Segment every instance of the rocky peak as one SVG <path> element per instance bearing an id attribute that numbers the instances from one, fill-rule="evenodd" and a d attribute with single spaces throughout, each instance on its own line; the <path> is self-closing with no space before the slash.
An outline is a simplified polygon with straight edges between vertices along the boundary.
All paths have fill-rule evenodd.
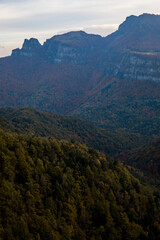
<path id="1" fill-rule="evenodd" d="M 143 13 L 145 14 L 139 15 L 141 16 L 136 16 L 132 15 L 126 18 L 126 19 L 119 27 L 119 31 L 123 31 L 123 32 L 127 31 L 131 32 L 132 31 L 138 30 L 138 29 L 142 30 L 142 27 L 141 29 L 142 25 L 144 28 L 143 30 L 146 31 L 154 30 L 158 31 L 157 30 L 160 26 L 160 15 L 158 15 Z"/>
<path id="2" fill-rule="evenodd" d="M 79 38 L 77 39 L 82 39 L 88 36 L 88 34 L 83 31 L 70 31 L 72 32 L 63 33 L 65 34 L 57 35 L 53 36 L 52 40 L 58 41 L 69 40 Z"/>
<path id="3" fill-rule="evenodd" d="M 63 61 L 67 61 L 72 62 L 78 64 L 85 64 L 87 60 L 87 59 L 90 55 L 92 53 L 100 46 L 101 46 L 101 42 L 103 38 L 101 36 L 92 34 L 88 34 L 83 31 L 74 31 L 59 35 L 54 36 L 50 39 L 49 39 L 44 43 L 43 48 L 45 54 L 49 60 L 59 63 Z"/>
<path id="4" fill-rule="evenodd" d="M 42 47 L 38 40 L 34 38 L 30 38 L 29 40 L 27 39 L 25 39 L 23 44 L 22 49 L 20 49 L 18 48 L 13 50 L 12 52 L 12 56 L 17 56 L 21 55 L 22 56 L 32 56 L 37 55 L 40 48 Z"/>
<path id="5" fill-rule="evenodd" d="M 38 40 L 39 39 L 31 38 L 28 40 L 29 39 L 25 39 L 22 47 L 23 50 L 31 50 L 36 49 L 41 47 L 41 45 Z"/>
<path id="6" fill-rule="evenodd" d="M 137 22 L 137 16 L 132 15 L 128 17 L 127 17 L 125 21 L 121 24 L 120 25 L 118 29 L 118 31 L 127 32 L 125 31 L 131 30 L 131 29 Z"/>
<path id="7" fill-rule="evenodd" d="M 134 15 L 127 17 L 125 21 L 120 25 L 118 30 L 112 34 L 106 37 L 106 44 L 107 48 L 109 48 L 115 51 L 119 50 L 121 51 L 132 50 L 141 51 L 156 52 L 160 51 L 160 15 L 148 14 L 146 13 L 139 16 L 134 16 Z"/>
<path id="8" fill-rule="evenodd" d="M 87 34 L 86 32 L 82 31 L 72 31 L 64 34 L 58 35 L 53 36 L 52 38 L 47 40 L 44 44 L 44 46 L 45 46 L 52 43 L 56 43 L 68 45 L 71 45 L 75 47 L 88 47 L 88 45 L 92 45 L 96 43 L 96 42 L 101 40 L 103 38 L 99 35 L 91 34 Z"/>

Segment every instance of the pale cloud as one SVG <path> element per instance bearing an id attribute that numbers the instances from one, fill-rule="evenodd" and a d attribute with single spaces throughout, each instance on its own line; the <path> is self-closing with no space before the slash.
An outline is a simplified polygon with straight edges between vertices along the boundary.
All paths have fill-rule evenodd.
<path id="1" fill-rule="evenodd" d="M 106 36 L 117 30 L 119 25 L 117 24 L 104 24 L 100 25 L 94 25 L 87 27 L 83 28 L 84 31 L 88 33 L 96 33 L 102 36 Z"/>
<path id="2" fill-rule="evenodd" d="M 11 53 L 11 49 L 10 42 L 8 45 L 6 42 L 6 47 L 5 47 L 2 45 L 0 45 L 0 56 L 2 57 L 10 55 L 9 54 L 10 51 Z M 11 45 L 12 45 L 12 44 L 11 43 Z"/>
<path id="3" fill-rule="evenodd" d="M 4 48 L 4 46 L 0 45 L 0 48 Z"/>
<path id="4" fill-rule="evenodd" d="M 1 19 L 0 24 L 0 29 L 4 31 L 8 30 L 13 31 L 11 30 L 15 31 L 15 29 L 24 30 L 24 29 L 28 31 L 34 30 L 38 31 L 41 30 L 45 30 L 46 28 L 51 29 L 63 28 L 74 27 L 85 24 L 87 22 L 93 21 L 92 20 L 94 15 L 80 12 L 76 11 L 78 12 L 70 12 L 50 13 L 36 14 L 28 16 L 20 17 L 9 19 Z M 74 22 L 73 24 L 73 20 L 74 18 Z"/>

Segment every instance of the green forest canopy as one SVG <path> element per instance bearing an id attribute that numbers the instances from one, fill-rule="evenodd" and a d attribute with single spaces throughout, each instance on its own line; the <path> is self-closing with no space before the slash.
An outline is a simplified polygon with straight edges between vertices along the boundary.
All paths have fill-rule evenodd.
<path id="1" fill-rule="evenodd" d="M 152 194 L 150 190 L 143 186 L 120 164 L 115 161 L 109 159 L 103 154 L 92 148 L 87 148 L 86 146 L 65 141 L 58 141 L 50 137 L 46 138 L 10 134 L 0 130 L 0 239 L 11 240 L 46 240 L 62 240 L 67 239 L 86 240 L 98 240 L 107 239 L 111 240 L 126 239 L 147 239 L 156 240 L 160 238 L 160 202 L 158 197 Z"/>

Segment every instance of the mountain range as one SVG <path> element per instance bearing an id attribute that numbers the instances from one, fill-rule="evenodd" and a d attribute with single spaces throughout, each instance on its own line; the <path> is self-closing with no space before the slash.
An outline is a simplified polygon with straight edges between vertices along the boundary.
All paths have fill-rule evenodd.
<path id="1" fill-rule="evenodd" d="M 159 29 L 160 23 L 160 15 L 143 14 L 139 16 L 130 16 L 120 25 L 117 31 L 106 37 L 102 37 L 98 35 L 88 34 L 82 31 L 72 32 L 55 36 L 45 41 L 42 46 L 36 38 L 25 39 L 22 49 L 16 49 L 12 51 L 12 55 L 8 57 L 0 59 L 0 107 L 7 106 L 21 107 L 26 106 L 35 108 L 41 110 L 75 116 L 82 118 L 98 126 L 113 129 L 121 129 L 138 133 L 148 137 L 159 136 L 160 112 L 160 99 L 159 95 L 160 89 L 160 45 L 159 47 L 160 33 Z"/>

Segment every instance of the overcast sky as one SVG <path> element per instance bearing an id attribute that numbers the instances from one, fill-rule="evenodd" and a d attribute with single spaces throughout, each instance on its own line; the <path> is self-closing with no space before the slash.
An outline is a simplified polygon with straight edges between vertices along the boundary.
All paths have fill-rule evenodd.
<path id="1" fill-rule="evenodd" d="M 149 13 L 160 14 L 160 4 L 159 0 L 93 0 L 0 0 L 0 57 L 5 56 L 10 54 L 13 48 L 21 47 L 24 39 L 27 38 L 35 37 L 39 39 L 42 44 L 44 40 L 53 36 L 53 35 L 63 33 L 72 30 L 83 30 L 89 33 L 96 33 L 105 36 L 114 31 L 117 30 L 119 24 L 123 22 L 128 15 L 139 15 L 143 13 Z"/>

